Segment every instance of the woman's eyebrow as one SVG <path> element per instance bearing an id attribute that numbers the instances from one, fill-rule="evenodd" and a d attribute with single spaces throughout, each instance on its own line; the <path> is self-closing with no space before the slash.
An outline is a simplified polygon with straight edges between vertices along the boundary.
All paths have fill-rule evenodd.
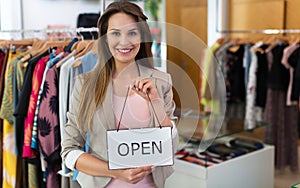
<path id="1" fill-rule="evenodd" d="M 130 31 L 139 30 L 137 28 L 133 28 L 128 31 Z"/>
<path id="2" fill-rule="evenodd" d="M 123 29 L 112 28 L 110 29 L 108 30 L 110 31 L 121 31 Z M 135 27 L 136 28 L 132 28 L 127 31 L 134 31 L 139 29 Z"/>
<path id="3" fill-rule="evenodd" d="M 110 29 L 108 30 L 110 31 L 120 31 L 120 29 L 112 28 Z"/>

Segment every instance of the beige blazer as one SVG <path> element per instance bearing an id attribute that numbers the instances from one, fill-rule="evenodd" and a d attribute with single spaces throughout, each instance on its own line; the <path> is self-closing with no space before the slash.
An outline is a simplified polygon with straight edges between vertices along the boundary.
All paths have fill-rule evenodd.
<path id="1" fill-rule="evenodd" d="M 115 119 L 113 111 L 113 98 L 112 83 L 110 82 L 107 89 L 107 93 L 102 105 L 96 109 L 92 122 L 92 127 L 93 131 L 91 132 L 89 149 L 89 153 L 97 157 L 102 160 L 107 161 L 106 136 L 106 130 L 111 129 L 115 129 Z M 79 128 L 76 120 L 76 116 L 79 102 L 79 96 L 82 83 L 77 79 L 73 90 L 69 112 L 67 114 L 68 121 L 64 128 L 64 138 L 62 142 L 62 150 L 61 154 L 64 161 L 69 152 L 73 150 L 83 150 L 85 142 L 86 132 Z M 171 121 L 176 122 L 176 118 L 173 114 L 175 108 L 175 104 L 173 100 L 172 85 L 171 76 L 167 73 L 162 72 L 157 70 L 138 65 L 140 72 L 140 76 L 151 78 L 154 82 L 161 98 L 164 102 L 164 108 Z M 78 173 L 77 180 L 82 187 L 90 188 L 99 187 L 104 187 L 112 179 L 107 177 L 96 177 L 80 172 Z M 172 166 L 167 166 L 163 167 L 156 167 L 152 174 L 155 185 L 159 188 L 163 188 L 167 177 L 171 175 L 174 171 Z M 173 152 L 177 151 L 178 143 L 178 135 L 173 135 Z M 151 114 L 151 125 L 155 125 L 155 119 L 152 111 Z"/>

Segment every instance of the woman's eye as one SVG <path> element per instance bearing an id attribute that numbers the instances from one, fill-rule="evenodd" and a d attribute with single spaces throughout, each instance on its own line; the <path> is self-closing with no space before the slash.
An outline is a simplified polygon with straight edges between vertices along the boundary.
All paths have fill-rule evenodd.
<path id="1" fill-rule="evenodd" d="M 129 36 L 134 36 L 138 34 L 134 31 L 130 31 L 132 32 L 129 32 Z"/>
<path id="2" fill-rule="evenodd" d="M 120 34 L 120 32 L 112 32 L 112 35 L 117 36 L 121 35 Z"/>

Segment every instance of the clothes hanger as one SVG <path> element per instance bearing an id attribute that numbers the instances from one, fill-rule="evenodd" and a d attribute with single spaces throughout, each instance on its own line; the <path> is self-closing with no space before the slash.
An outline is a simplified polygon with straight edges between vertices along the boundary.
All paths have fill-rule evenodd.
<path id="1" fill-rule="evenodd" d="M 83 55 L 90 51 L 94 54 L 97 54 L 98 44 L 98 40 L 93 40 L 95 41 L 91 41 L 91 42 L 87 48 L 83 50 L 85 51 L 82 52 L 82 56 Z M 75 68 L 79 66 L 80 64 L 81 66 L 81 61 L 78 61 L 74 63 L 73 66 Z"/>
<path id="2" fill-rule="evenodd" d="M 79 43 L 81 41 L 79 40 L 73 44 L 71 48 L 71 51 L 74 51 Z"/>
<path id="3" fill-rule="evenodd" d="M 230 52 L 234 53 L 238 51 L 240 47 L 241 38 L 233 38 L 232 40 L 234 43 L 234 45 L 228 49 Z"/>
<path id="4" fill-rule="evenodd" d="M 36 52 L 37 53 L 33 55 L 36 56 L 41 54 L 48 50 L 49 48 L 60 47 L 66 47 L 70 42 L 70 40 L 62 41 L 56 41 L 48 40 L 50 41 L 46 41 L 41 48 L 41 49 Z"/>
<path id="5" fill-rule="evenodd" d="M 0 47 L 4 47 L 8 48 L 9 46 L 8 42 L 5 40 L 1 40 L 0 43 Z"/>
<path id="6" fill-rule="evenodd" d="M 93 46 L 94 42 L 94 40 L 87 40 L 85 41 L 81 41 L 76 48 L 76 52 L 77 52 L 75 56 L 75 60 L 76 59 L 82 56 L 91 50 Z"/>
<path id="7" fill-rule="evenodd" d="M 32 39 L 26 39 L 22 40 L 10 40 L 8 41 L 9 45 L 22 46 L 20 45 L 25 46 L 32 46 L 34 42 Z"/>
<path id="8" fill-rule="evenodd" d="M 71 52 L 72 51 L 76 49 L 76 50 L 78 52 L 77 50 L 79 50 L 75 48 L 77 48 L 78 44 L 82 41 L 84 41 L 84 37 L 83 36 L 80 32 L 76 33 L 80 36 L 79 40 L 75 43 L 73 45 L 71 48 Z"/>
<path id="9" fill-rule="evenodd" d="M 55 66 L 57 67 L 55 68 L 58 68 L 62 65 L 73 56 L 76 54 L 76 50 L 73 50 L 72 52 L 58 62 L 57 62 Z"/>
<path id="10" fill-rule="evenodd" d="M 293 35 L 288 39 L 289 44 L 298 44 L 300 41 L 300 37 L 298 34 L 297 36 Z"/>
<path id="11" fill-rule="evenodd" d="M 27 61 L 34 56 L 35 56 L 35 55 L 41 48 L 44 45 L 45 41 L 43 40 L 35 39 L 33 42 L 31 49 L 30 48 L 27 52 L 27 54 L 20 60 L 24 62 Z"/>

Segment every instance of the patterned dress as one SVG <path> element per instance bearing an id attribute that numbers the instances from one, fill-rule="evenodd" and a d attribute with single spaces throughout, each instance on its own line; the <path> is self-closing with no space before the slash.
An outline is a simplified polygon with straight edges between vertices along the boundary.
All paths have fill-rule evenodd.
<path id="1" fill-rule="evenodd" d="M 13 118 L 13 96 L 12 92 L 13 90 L 13 86 L 14 64 L 16 63 L 21 52 L 12 53 L 14 52 L 9 52 L 9 56 L 7 61 L 7 65 L 5 73 L 5 86 L 2 101 L 0 113 L 0 118 L 3 119 L 3 170 L 3 176 L 2 187 L 5 188 L 15 187 L 16 183 L 16 177 L 17 169 L 16 167 L 17 163 L 17 159 L 15 149 L 14 131 Z"/>
<path id="2" fill-rule="evenodd" d="M 60 142 L 60 130 L 58 112 L 58 72 L 55 66 L 54 66 L 48 70 L 44 84 L 43 92 L 41 98 L 39 111 L 38 116 L 38 138 L 40 147 L 39 149 L 45 160 L 46 176 L 46 181 L 47 187 L 55 188 L 60 186 L 60 176 L 57 172 L 60 170 L 61 166 L 60 149 L 61 151 Z"/>

